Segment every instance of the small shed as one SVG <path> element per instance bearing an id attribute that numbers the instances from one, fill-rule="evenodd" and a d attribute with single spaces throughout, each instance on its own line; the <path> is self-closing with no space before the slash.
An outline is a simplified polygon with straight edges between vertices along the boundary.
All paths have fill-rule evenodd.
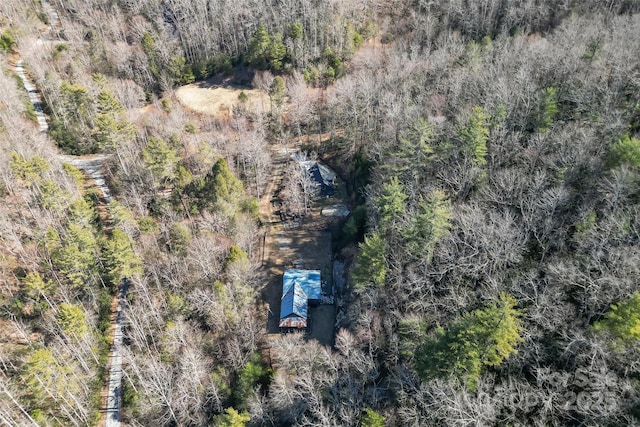
<path id="1" fill-rule="evenodd" d="M 280 320 L 279 324 L 281 328 L 306 328 L 308 324 L 308 305 L 319 305 L 322 299 L 320 270 L 305 270 L 293 269 L 291 270 L 286 270 L 283 277 L 283 288 L 281 301 Z"/>
<path id="2" fill-rule="evenodd" d="M 320 194 L 323 196 L 333 196 L 336 192 L 335 182 L 336 176 L 331 170 L 317 162 L 314 162 L 309 168 L 309 173 L 313 179 L 320 188 Z"/>
<path id="3" fill-rule="evenodd" d="M 336 175 L 332 170 L 318 162 L 319 161 L 309 159 L 306 153 L 297 152 L 291 155 L 291 158 L 303 168 L 318 188 L 318 192 L 322 197 L 333 196 L 336 192 Z"/>

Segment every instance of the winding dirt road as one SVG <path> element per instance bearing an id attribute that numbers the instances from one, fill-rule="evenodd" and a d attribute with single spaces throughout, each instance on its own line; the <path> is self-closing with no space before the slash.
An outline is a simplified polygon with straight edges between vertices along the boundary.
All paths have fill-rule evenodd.
<path id="1" fill-rule="evenodd" d="M 104 402 L 102 410 L 103 418 L 100 424 L 109 427 L 120 427 L 120 404 L 122 377 L 122 352 L 124 329 L 124 318 L 123 313 L 128 287 L 128 282 L 125 278 L 120 284 L 112 302 L 112 312 L 110 318 L 111 323 L 109 333 L 111 340 L 111 346 L 108 369 L 109 379 L 102 393 Z M 82 157 L 57 154 L 58 159 L 71 164 L 89 175 L 101 193 L 107 204 L 111 202 L 111 194 L 102 171 L 104 162 L 110 156 L 106 155 L 97 155 Z M 33 107 L 41 133 L 46 134 L 50 128 L 43 110 L 42 99 L 34 84 L 25 71 L 22 57 L 15 64 L 15 71 L 23 83 Z M 47 0 L 42 3 L 49 18 L 51 34 L 59 22 L 58 16 Z M 46 40 L 39 38 L 36 45 L 56 43 L 56 40 Z"/>

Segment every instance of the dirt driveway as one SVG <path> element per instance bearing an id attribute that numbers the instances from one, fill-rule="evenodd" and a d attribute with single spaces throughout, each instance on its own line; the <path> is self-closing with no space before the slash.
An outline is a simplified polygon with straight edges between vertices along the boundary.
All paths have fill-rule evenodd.
<path id="1" fill-rule="evenodd" d="M 265 238 L 263 244 L 263 264 L 266 274 L 264 287 L 262 291 L 263 300 L 269 305 L 270 310 L 267 325 L 267 333 L 272 334 L 280 333 L 279 327 L 280 299 L 282 295 L 282 280 L 285 269 L 295 268 L 320 270 L 324 294 L 332 295 L 332 237 L 328 229 L 337 219 L 321 216 L 321 209 L 329 203 L 341 203 L 344 191 L 337 191 L 338 196 L 316 201 L 313 205 L 309 214 L 297 221 L 281 221 L 275 210 L 279 208 L 271 202 L 277 198 L 277 190 L 280 186 L 285 165 L 295 147 L 274 147 L 273 157 L 275 161 L 272 179 L 260 204 L 260 217 L 265 227 Z M 310 307 L 309 312 L 310 324 L 309 339 L 317 339 L 322 345 L 333 345 L 334 329 L 336 313 L 335 304 L 324 304 L 317 307 Z"/>

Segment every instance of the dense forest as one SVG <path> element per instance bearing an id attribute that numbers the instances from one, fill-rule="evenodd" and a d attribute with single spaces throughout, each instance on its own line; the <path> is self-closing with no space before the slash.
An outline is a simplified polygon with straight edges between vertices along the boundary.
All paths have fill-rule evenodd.
<path id="1" fill-rule="evenodd" d="M 134 426 L 247 426 L 640 425 L 640 4 L 633 0 L 362 0 L 110 0 L 1 0 L 0 13 L 0 425 L 102 425 L 114 308 L 121 284 L 126 283 L 122 385 L 118 387 L 121 423 Z M 266 319 L 278 310 L 262 298 L 269 273 L 261 263 L 266 227 L 260 208 L 277 165 L 274 149 L 294 145 L 329 164 L 345 183 L 351 215 L 333 228 L 333 259 L 345 266 L 346 287 L 337 296 L 333 343 L 325 346 L 301 333 L 269 334 Z M 177 96 L 181 87 L 190 84 L 242 87 L 230 114 L 214 116 L 197 112 Z M 304 223 L 311 202 L 306 177 L 288 167 L 282 206 Z M 99 159 L 111 198 L 102 192 L 79 159 Z M 17 70 L 22 62 L 40 97 L 36 103 Z M 246 100 L 251 90 L 264 95 L 260 108 Z M 48 123 L 46 130 L 37 124 L 41 109 Z"/>

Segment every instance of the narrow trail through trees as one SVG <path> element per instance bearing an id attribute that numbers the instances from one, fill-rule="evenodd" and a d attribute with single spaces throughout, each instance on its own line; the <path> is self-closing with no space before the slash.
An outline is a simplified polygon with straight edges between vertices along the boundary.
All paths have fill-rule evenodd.
<path id="1" fill-rule="evenodd" d="M 117 291 L 112 300 L 111 307 L 109 335 L 110 348 L 108 371 L 108 381 L 101 393 L 103 403 L 101 408 L 102 418 L 100 425 L 105 425 L 109 427 L 116 427 L 120 425 L 120 403 L 122 376 L 122 351 L 124 330 L 123 317 L 124 304 L 128 287 L 128 281 L 124 278 L 120 283 Z M 89 176 L 101 193 L 106 204 L 110 203 L 112 196 L 102 171 L 104 161 L 108 159 L 109 155 L 74 156 L 58 154 L 57 159 L 70 164 L 83 171 Z M 22 58 L 19 58 L 15 65 L 15 71 L 23 83 L 33 107 L 41 133 L 45 134 L 50 129 L 44 112 L 41 97 L 34 84 L 25 71 Z M 50 21 L 50 32 L 53 32 L 59 21 L 57 14 L 46 0 L 43 4 Z M 53 42 L 39 38 L 37 44 Z"/>

